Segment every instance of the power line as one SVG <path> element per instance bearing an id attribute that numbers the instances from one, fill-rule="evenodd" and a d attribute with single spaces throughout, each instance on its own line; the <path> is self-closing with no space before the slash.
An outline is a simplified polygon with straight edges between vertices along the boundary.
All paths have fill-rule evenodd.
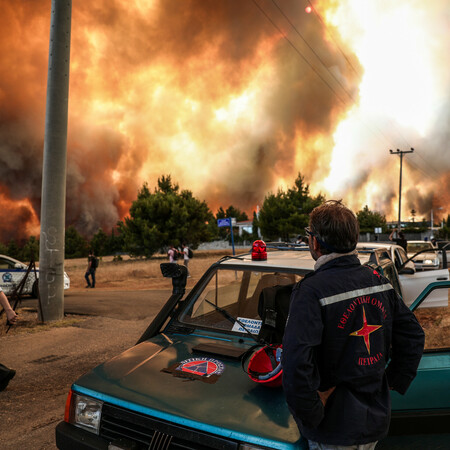
<path id="1" fill-rule="evenodd" d="M 343 104 L 348 105 L 338 94 L 334 88 L 329 84 L 307 58 L 287 36 L 287 35 L 274 21 L 257 1 L 253 0 L 253 3 L 257 6 L 260 11 L 278 32 L 282 34 L 284 38 L 294 50 Z M 302 40 L 329 74 L 353 102 L 356 103 L 354 98 L 336 77 L 328 68 L 322 59 L 278 4 L 276 0 L 271 0 L 274 5 L 296 33 Z M 357 118 L 377 139 L 383 140 L 390 145 L 392 142 L 392 136 L 388 137 L 385 133 L 374 124 L 370 124 L 361 118 Z M 360 76 L 358 72 L 353 66 L 350 61 L 337 42 L 333 35 L 328 29 L 327 25 L 312 4 L 310 0 L 307 0 L 315 14 L 324 27 L 326 31 L 330 36 L 338 49 L 356 74 Z M 432 178 L 432 175 L 426 172 L 416 163 L 409 161 L 409 165 L 421 173 L 426 177 Z M 398 128 L 394 126 L 395 130 L 410 148 L 411 147 L 405 137 Z M 436 175 L 440 174 L 418 153 L 418 155 L 433 171 Z"/>
<path id="2" fill-rule="evenodd" d="M 318 20 L 322 23 L 327 33 L 333 41 L 336 46 L 356 75 L 361 76 L 360 72 L 356 70 L 344 51 L 342 49 L 335 38 L 333 34 L 326 23 L 322 18 L 319 12 L 315 8 L 311 1 L 307 0 L 312 10 L 316 16 Z M 399 128 L 394 125 L 395 130 L 405 142 L 408 147 L 411 147 L 409 143 L 399 129 Z M 383 135 L 387 141 L 390 142 L 390 139 L 386 137 L 382 131 L 375 127 L 379 133 Z"/>
<path id="3" fill-rule="evenodd" d="M 312 10 L 319 20 L 323 25 L 324 26 L 327 33 L 331 38 L 335 44 L 338 49 L 344 57 L 347 62 L 355 73 L 359 76 L 361 76 L 361 74 L 355 68 L 345 53 L 341 48 L 334 37 L 334 36 L 328 28 L 328 27 L 325 22 L 322 18 L 321 16 L 314 7 L 310 0 L 307 0 Z"/>
<path id="4" fill-rule="evenodd" d="M 341 102 L 345 107 L 348 104 L 342 99 L 328 82 L 322 77 L 318 71 L 307 59 L 295 45 L 269 16 L 261 6 L 254 0 L 252 1 L 264 15 L 269 22 L 282 34 L 284 38 L 291 46 L 296 52 L 310 67 L 315 73 L 329 88 Z M 391 145 L 391 140 L 379 129 L 375 125 L 374 128 L 362 119 L 359 119 L 364 125 L 374 136 L 382 141 L 378 134 L 383 137 L 387 144 Z M 350 94 L 346 92 L 350 97 L 351 98 Z M 325 69 L 328 70 L 326 67 L 325 65 Z M 324 65 L 322 62 L 321 60 L 322 65 Z"/>
<path id="5" fill-rule="evenodd" d="M 317 18 L 323 25 L 327 33 L 333 41 L 336 46 L 356 75 L 361 76 L 360 72 L 356 70 L 350 60 L 340 46 L 326 23 L 322 18 L 319 12 L 315 8 L 311 1 L 307 0 L 312 10 Z M 397 126 L 393 124 L 395 130 L 405 142 L 408 147 L 411 147 L 408 141 Z M 383 134 L 381 130 L 377 131 Z M 386 137 L 387 141 L 390 140 Z"/>
<path id="6" fill-rule="evenodd" d="M 321 75 L 318 71 L 306 58 L 289 39 L 286 35 L 267 14 L 262 7 L 258 4 L 256 0 L 252 1 L 263 14 L 272 25 L 282 34 L 284 38 L 291 46 L 294 50 L 304 61 L 325 84 L 334 94 L 339 100 L 342 104 L 346 105 L 346 103 L 337 93 L 332 87 Z"/>
<path id="7" fill-rule="evenodd" d="M 307 41 L 296 27 L 280 7 L 275 0 L 271 0 L 272 2 L 295 31 L 300 37 L 303 41 L 313 53 L 327 71 L 332 77 L 339 85 L 342 89 L 350 98 L 354 102 L 356 101 L 353 97 L 336 77 L 328 68 L 324 62 L 309 43 Z"/>
<path id="8" fill-rule="evenodd" d="M 438 171 L 419 153 L 417 153 L 417 156 L 422 159 L 423 162 L 433 171 L 435 176 L 439 176 L 440 175 Z M 430 176 L 429 174 L 428 176 Z"/>

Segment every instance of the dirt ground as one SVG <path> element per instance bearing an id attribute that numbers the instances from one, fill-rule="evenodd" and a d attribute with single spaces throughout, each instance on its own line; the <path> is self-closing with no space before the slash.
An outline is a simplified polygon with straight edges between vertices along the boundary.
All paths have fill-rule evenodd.
<path id="1" fill-rule="evenodd" d="M 0 393 L 0 448 L 4 450 L 27 449 L 40 450 L 55 449 L 54 430 L 63 417 L 66 397 L 72 383 L 85 372 L 133 345 L 151 321 L 152 315 L 131 320 L 96 316 L 68 315 L 62 321 L 44 325 L 37 322 L 36 307 L 21 307 L 19 311 L 19 323 L 7 332 L 4 315 L 0 320 L 0 362 L 18 371 L 6 390 Z M 159 266 L 166 258 L 162 256 L 149 260 L 126 259 L 116 262 L 111 257 L 103 258 L 97 272 L 96 294 L 104 291 L 106 302 L 111 291 L 134 291 L 154 289 L 171 289 L 171 282 L 161 276 Z M 428 337 L 430 343 L 443 337 L 450 343 L 450 314 L 447 308 L 434 308 L 434 311 L 425 310 L 419 314 L 427 330 L 436 329 L 437 333 Z M 187 287 L 192 287 L 208 267 L 227 252 L 197 252 L 190 264 L 191 277 Z M 84 293 L 86 259 L 66 261 L 65 269 L 71 280 L 70 292 Z"/>
<path id="2" fill-rule="evenodd" d="M 4 315 L 0 320 L 0 361 L 18 372 L 6 389 L 0 393 L 0 449 L 5 450 L 28 449 L 39 450 L 56 449 L 54 435 L 55 426 L 63 419 L 66 397 L 72 383 L 85 372 L 135 344 L 154 316 L 143 317 L 135 320 L 73 315 L 68 315 L 62 321 L 49 324 L 38 323 L 36 307 L 19 307 L 19 323 L 7 332 Z M 171 289 L 171 282 L 161 276 L 159 265 L 166 257 L 149 260 L 126 259 L 115 263 L 112 257 L 105 257 L 100 263 L 97 273 L 96 295 L 105 291 L 105 300 L 111 290 L 132 291 L 155 289 Z M 188 288 L 194 284 L 210 264 L 224 255 L 228 251 L 214 252 L 197 253 L 190 264 L 191 276 L 188 280 Z M 84 274 L 86 267 L 86 259 L 66 261 L 65 269 L 71 280 L 70 292 L 85 292 Z"/>

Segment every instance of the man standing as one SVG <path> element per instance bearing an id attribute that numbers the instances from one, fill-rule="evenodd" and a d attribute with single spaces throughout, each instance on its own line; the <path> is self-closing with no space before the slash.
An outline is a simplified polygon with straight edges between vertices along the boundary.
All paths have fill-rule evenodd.
<path id="1" fill-rule="evenodd" d="M 85 274 L 85 278 L 87 283 L 86 288 L 95 288 L 95 284 L 96 280 L 95 276 L 97 265 L 97 261 L 98 261 L 94 254 L 95 253 L 91 250 L 89 251 L 88 262 L 88 266 Z M 90 279 L 89 277 L 91 277 L 91 281 Z"/>
<path id="2" fill-rule="evenodd" d="M 359 226 L 355 215 L 339 201 L 329 201 L 314 209 L 310 216 L 310 226 L 306 229 L 310 252 L 316 263 L 314 272 L 306 276 L 293 290 L 289 315 L 283 341 L 283 386 L 289 408 L 302 434 L 309 442 L 309 449 L 373 449 L 378 441 L 387 435 L 390 419 L 390 388 L 404 394 L 415 376 L 424 346 L 424 333 L 418 322 L 386 279 L 373 269 L 361 265 L 355 250 L 359 233 Z"/>
<path id="3" fill-rule="evenodd" d="M 401 246 L 406 252 L 407 250 L 407 241 L 405 237 L 403 232 L 396 229 L 395 229 L 390 233 L 389 238 L 389 240 L 395 242 L 396 244 Z M 397 236 L 398 237 L 394 238 L 394 233 L 396 233 L 397 231 Z"/>
<path id="4" fill-rule="evenodd" d="M 186 267 L 188 275 L 189 278 L 190 276 L 188 267 L 190 258 L 189 257 L 189 250 L 188 246 L 184 243 L 182 244 L 183 252 L 183 258 L 184 266 Z"/>

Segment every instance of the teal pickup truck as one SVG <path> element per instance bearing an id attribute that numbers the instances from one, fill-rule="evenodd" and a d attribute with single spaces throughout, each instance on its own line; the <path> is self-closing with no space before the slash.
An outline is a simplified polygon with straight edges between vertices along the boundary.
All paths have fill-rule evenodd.
<path id="1" fill-rule="evenodd" d="M 248 374 L 248 357 L 262 333 L 275 345 L 282 334 L 286 299 L 275 296 L 272 304 L 275 316 L 270 316 L 262 303 L 270 289 L 284 293 L 314 268 L 314 263 L 308 251 L 297 246 L 279 245 L 263 254 L 260 248 L 244 255 L 223 258 L 211 266 L 191 291 L 185 295 L 187 269 L 173 262 L 160 265 L 164 276 L 172 278 L 173 290 L 172 295 L 134 347 L 95 368 L 72 384 L 67 400 L 64 420 L 56 426 L 56 444 L 59 449 L 155 450 L 218 449 L 228 450 L 299 449 L 308 448 L 287 408 L 282 387 L 271 387 L 253 381 Z M 426 349 L 416 378 L 405 396 L 392 394 L 392 417 L 390 435 L 376 448 L 448 448 L 450 438 L 450 382 L 450 315 L 447 307 L 420 308 L 418 315 L 426 333 Z M 395 278 L 397 273 L 391 260 L 375 257 L 376 250 L 360 254 L 361 261 Z M 450 281 L 430 284 L 412 305 L 413 310 L 426 301 L 427 296 L 439 289 L 449 295 Z M 271 326 L 273 333 L 266 332 Z"/>

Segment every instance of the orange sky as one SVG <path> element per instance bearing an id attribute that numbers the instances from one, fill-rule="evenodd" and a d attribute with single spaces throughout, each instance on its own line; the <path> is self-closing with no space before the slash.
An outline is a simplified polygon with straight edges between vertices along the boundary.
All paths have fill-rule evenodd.
<path id="1" fill-rule="evenodd" d="M 407 1 L 313 1 L 310 15 L 305 11 L 308 1 L 172 0 L 107 0 L 94 2 L 73 2 L 68 141 L 67 196 L 66 222 L 86 234 L 114 226 L 127 212 L 143 181 L 154 187 L 159 176 L 165 174 L 209 204 L 212 210 L 232 204 L 251 213 L 268 192 L 291 186 L 299 171 L 315 194 L 322 192 L 328 198 L 341 198 L 357 211 L 366 204 L 393 220 L 397 219 L 399 158 L 389 154 L 389 149 L 416 150 L 404 158 L 402 217 L 409 218 L 411 209 L 417 210 L 416 219 L 429 218 L 432 207 L 436 219 L 449 213 L 450 172 L 448 94 L 449 81 L 448 60 L 449 39 L 444 0 L 430 2 Z M 11 2 L 0 0 L 0 65 L 0 207 L 3 213 L 0 241 L 39 233 L 39 222 L 49 34 L 50 0 Z"/>

